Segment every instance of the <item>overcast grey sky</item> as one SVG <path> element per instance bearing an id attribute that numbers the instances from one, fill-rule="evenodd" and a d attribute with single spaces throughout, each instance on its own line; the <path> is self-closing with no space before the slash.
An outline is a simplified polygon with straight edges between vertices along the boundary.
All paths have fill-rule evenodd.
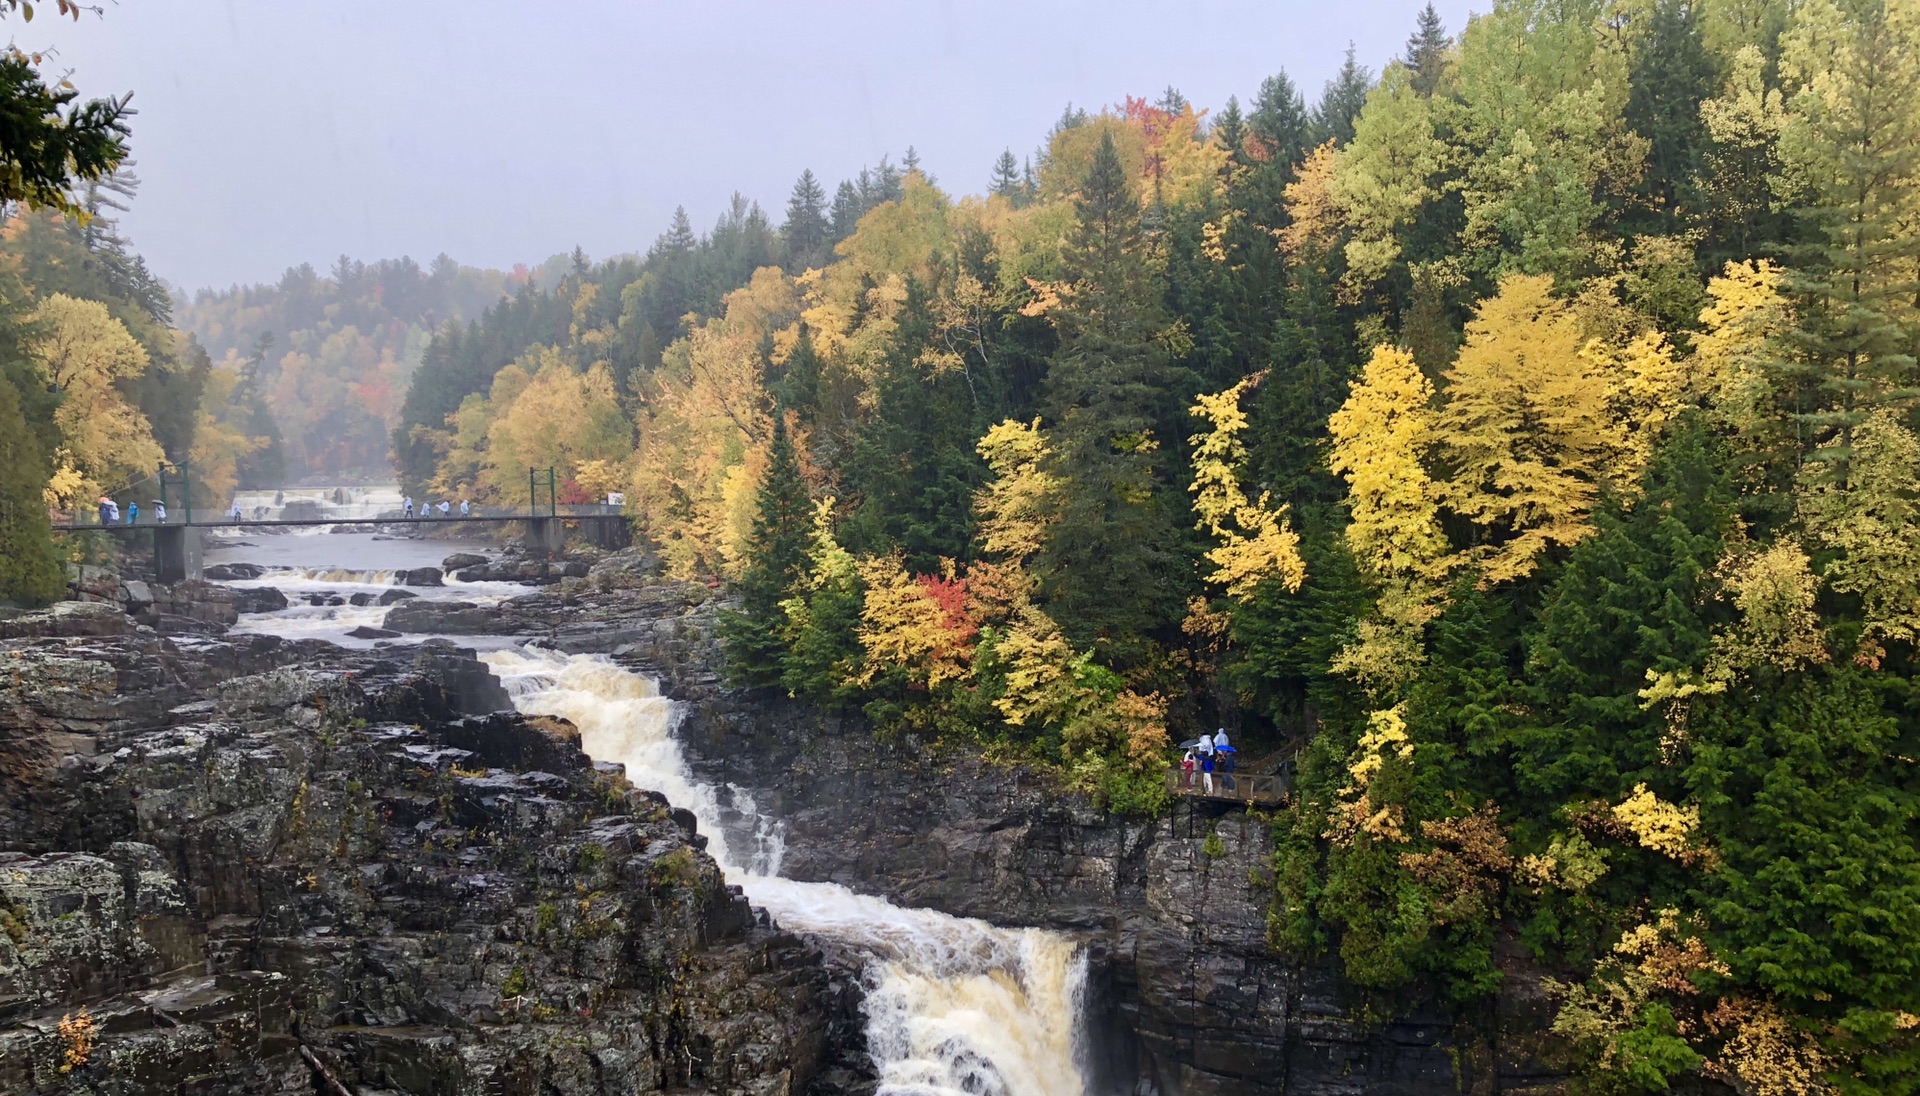
<path id="1" fill-rule="evenodd" d="M 647 247 L 681 203 L 704 231 L 737 189 L 778 218 L 794 178 L 809 166 L 828 188 L 882 155 L 917 146 L 924 167 L 950 192 L 979 193 L 1001 148 L 1033 150 L 1069 101 L 1091 108 L 1175 86 L 1199 107 L 1219 108 L 1232 93 L 1249 102 L 1263 77 L 1285 67 L 1312 102 L 1352 41 L 1371 70 L 1399 53 L 1424 0 L 1111 2 L 686 2 L 436 0 L 101 0 L 106 13 L 74 23 L 51 15 L 8 27 L 23 48 L 52 47 L 82 93 L 135 92 L 134 150 L 144 187 L 124 226 L 157 273 L 184 288 L 269 280 L 302 260 L 323 267 L 342 252 L 364 260 L 410 254 L 423 263 L 442 250 L 468 264 L 507 267 L 582 245 L 594 257 Z M 1436 3 L 1453 34 L 1473 6 L 1466 0 Z"/>

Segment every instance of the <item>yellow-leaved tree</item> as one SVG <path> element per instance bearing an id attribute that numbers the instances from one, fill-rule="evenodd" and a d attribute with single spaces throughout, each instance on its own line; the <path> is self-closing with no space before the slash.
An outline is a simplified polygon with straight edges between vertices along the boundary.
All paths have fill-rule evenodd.
<path id="1" fill-rule="evenodd" d="M 1623 446 L 1610 412 L 1611 370 L 1604 356 L 1582 353 L 1584 341 L 1574 312 L 1553 296 L 1550 276 L 1510 275 L 1500 280 L 1498 294 L 1482 302 L 1466 330 L 1466 342 L 1448 375 L 1447 399 L 1434 425 L 1439 457 L 1451 474 L 1439 484 L 1440 499 L 1453 511 L 1481 528 L 1484 540 L 1466 553 L 1465 561 L 1481 566 L 1487 583 L 1508 581 L 1533 573 L 1538 555 L 1549 547 L 1573 545 L 1591 532 L 1588 518 Z"/>
<path id="2" fill-rule="evenodd" d="M 1424 465 L 1432 442 L 1432 386 L 1407 350 L 1384 345 L 1377 347 L 1342 407 L 1330 417 L 1331 468 L 1348 481 L 1349 522 L 1345 537 L 1358 565 L 1381 588 L 1373 612 L 1360 623 L 1357 639 L 1337 656 L 1334 667 L 1382 690 L 1407 680 L 1424 659 L 1422 631 L 1438 612 L 1439 584 L 1450 548 L 1439 524 L 1434 488 Z"/>
<path id="3" fill-rule="evenodd" d="M 61 396 L 53 419 L 60 439 L 47 492 L 49 504 L 63 507 L 86 506 L 101 491 L 119 490 L 131 480 L 155 474 L 165 457 L 146 417 L 123 398 L 117 384 L 139 378 L 150 364 L 146 350 L 101 303 L 52 293 L 33 312 L 24 349 L 44 384 Z"/>
<path id="4" fill-rule="evenodd" d="M 1272 507 L 1270 495 L 1263 493 L 1258 502 L 1249 500 L 1238 483 L 1247 458 L 1240 436 L 1248 422 L 1239 405 L 1240 398 L 1261 379 L 1257 374 L 1222 392 L 1199 396 L 1189 413 L 1208 422 L 1212 429 L 1192 436 L 1194 477 L 1191 487 L 1198 528 L 1206 528 L 1219 544 L 1205 553 L 1216 569 L 1208 579 L 1224 587 L 1231 597 L 1246 598 L 1266 579 L 1277 578 L 1289 592 L 1297 592 L 1305 579 L 1305 565 L 1299 553 L 1299 538 L 1287 521 L 1287 506 Z"/>
<path id="5" fill-rule="evenodd" d="M 799 316 L 800 300 L 795 284 L 777 268 L 758 269 L 747 286 L 727 295 L 725 314 L 700 325 L 667 349 L 661 366 L 647 378 L 639 424 L 639 447 L 633 465 L 630 504 L 662 549 L 669 572 L 678 577 L 709 574 L 739 575 L 745 564 L 744 554 L 753 518 L 753 501 L 772 435 L 771 402 L 765 387 L 762 346 L 790 327 Z"/>
<path id="6" fill-rule="evenodd" d="M 1866 626 L 1861 638 L 1863 659 L 1877 663 L 1881 645 L 1897 641 L 1913 645 L 1920 636 L 1920 501 L 1914 497 L 1914 484 L 1920 481 L 1920 440 L 1901 421 L 1899 413 L 1884 408 L 1871 414 L 1854 432 L 1853 454 L 1843 482 L 1817 482 L 1806 489 L 1799 509 L 1812 534 L 1837 555 L 1825 568 L 1824 578 L 1831 588 L 1860 597 Z"/>
<path id="7" fill-rule="evenodd" d="M 528 469 L 537 471 L 543 486 L 545 469 L 552 468 L 561 476 L 569 476 L 581 462 L 592 460 L 624 461 L 632 451 L 632 430 L 620 408 L 610 367 L 600 362 L 578 373 L 557 350 L 545 348 L 528 354 L 496 377 L 483 474 L 498 498 L 512 499 L 527 493 Z"/>

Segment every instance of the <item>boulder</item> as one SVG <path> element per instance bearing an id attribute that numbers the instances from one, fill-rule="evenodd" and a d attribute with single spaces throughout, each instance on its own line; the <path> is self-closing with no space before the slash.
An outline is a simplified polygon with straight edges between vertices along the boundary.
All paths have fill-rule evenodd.
<path id="1" fill-rule="evenodd" d="M 419 597 L 410 591 L 402 589 L 393 589 L 381 593 L 376 600 L 379 606 L 390 606 L 400 602 Z"/>
<path id="2" fill-rule="evenodd" d="M 337 593 L 317 592 L 306 595 L 306 601 L 310 606 L 319 607 L 337 607 L 346 604 L 346 599 Z"/>
<path id="3" fill-rule="evenodd" d="M 349 596 L 348 600 L 351 605 L 364 607 L 373 604 L 375 600 L 375 595 L 364 591 L 354 593 Z"/>
<path id="4" fill-rule="evenodd" d="M 259 579 L 265 572 L 265 567 L 251 563 L 237 562 L 209 566 L 203 569 L 202 576 L 209 581 L 222 582 Z"/>
<path id="5" fill-rule="evenodd" d="M 152 590 L 146 582 L 138 580 L 126 580 L 121 583 L 122 600 L 126 603 L 130 611 L 136 611 L 139 607 L 151 604 L 154 599 Z"/>
<path id="6" fill-rule="evenodd" d="M 390 639 L 400 637 L 401 633 L 384 629 L 364 625 L 355 628 L 345 634 L 349 637 L 368 640 L 375 639 Z"/>
<path id="7" fill-rule="evenodd" d="M 483 566 L 489 561 L 485 556 L 474 553 L 461 552 L 449 555 L 442 562 L 441 567 L 448 572 L 460 571 L 467 568 Z"/>
<path id="8" fill-rule="evenodd" d="M 23 637 L 70 637 L 126 635 L 134 630 L 134 624 L 115 603 L 62 601 L 42 610 L 18 613 L 0 619 L 0 639 Z"/>
<path id="9" fill-rule="evenodd" d="M 395 578 L 400 585 L 423 587 L 438 587 L 444 585 L 442 572 L 439 568 L 424 567 L 400 571 Z"/>
<path id="10" fill-rule="evenodd" d="M 290 603 L 285 594 L 276 588 L 267 587 L 233 588 L 236 611 L 240 613 L 261 613 L 278 611 L 287 608 Z"/>

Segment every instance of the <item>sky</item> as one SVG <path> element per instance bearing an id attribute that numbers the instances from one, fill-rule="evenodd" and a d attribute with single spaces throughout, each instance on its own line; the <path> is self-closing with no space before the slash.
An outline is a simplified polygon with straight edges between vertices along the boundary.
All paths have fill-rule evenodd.
<path id="1" fill-rule="evenodd" d="M 1401 52 L 1424 0 L 1107 2 L 684 0 L 678 3 L 602 0 L 99 0 L 103 15 L 60 20 L 47 2 L 33 23 L 7 26 L 19 47 L 57 51 L 51 64 L 87 96 L 134 92 L 133 151 L 142 190 L 122 226 L 157 274 L 183 289 L 268 281 L 303 261 L 324 269 L 341 253 L 365 260 L 410 255 L 424 263 L 442 251 L 467 264 L 506 268 L 581 246 L 594 258 L 647 248 L 683 204 L 699 230 L 712 225 L 735 190 L 761 203 L 778 223 L 794 179 L 808 167 L 831 189 L 881 156 L 916 148 L 923 168 L 950 193 L 980 193 L 999 152 L 1031 153 L 1069 102 L 1092 109 L 1176 87 L 1198 107 L 1217 109 L 1234 93 L 1249 103 L 1264 77 L 1285 68 L 1312 103 L 1351 43 L 1372 71 Z M 1472 6 L 1465 0 L 1435 0 L 1450 33 L 1457 33 Z"/>

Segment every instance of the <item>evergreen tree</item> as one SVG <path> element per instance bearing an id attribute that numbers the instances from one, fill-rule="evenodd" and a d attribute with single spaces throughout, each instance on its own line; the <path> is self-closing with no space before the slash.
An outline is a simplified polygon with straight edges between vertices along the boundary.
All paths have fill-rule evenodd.
<path id="1" fill-rule="evenodd" d="M 721 634 L 728 661 L 729 677 L 743 687 L 770 687 L 779 683 L 787 617 L 780 605 L 805 577 L 812 506 L 785 423 L 785 415 L 776 413 L 768 455 L 769 463 L 756 497 L 756 511 L 748 544 L 746 569 L 734 587 L 740 596 L 740 608 L 722 616 Z"/>
<path id="2" fill-rule="evenodd" d="M 1177 551 L 1183 501 L 1160 476 L 1164 441 L 1171 433 L 1170 369 L 1160 335 L 1165 322 L 1140 223 L 1140 210 L 1110 135 L 1103 135 L 1075 201 L 1076 222 L 1061 259 L 1074 294 L 1054 315 L 1061 345 L 1047 383 L 1058 474 L 1069 484 L 1041 562 L 1056 619 L 1077 644 L 1097 643 L 1116 662 L 1143 658 L 1146 638 L 1178 621 L 1191 579 Z"/>
<path id="3" fill-rule="evenodd" d="M 780 231 L 790 267 L 797 273 L 808 268 L 823 265 L 828 254 L 830 226 L 827 218 L 826 193 L 810 170 L 805 170 L 793 188 L 787 208 L 786 219 Z"/>
<path id="4" fill-rule="evenodd" d="M 234 403 L 243 409 L 240 418 L 241 429 L 248 437 L 265 439 L 265 444 L 241 459 L 237 470 L 239 486 L 250 489 L 277 488 L 286 482 L 284 443 L 279 426 L 266 400 L 266 365 L 273 340 L 271 332 L 261 332 L 242 366 L 240 380 L 234 391 Z"/>
<path id="5" fill-rule="evenodd" d="M 1255 158 L 1271 165 L 1286 177 L 1291 177 L 1292 169 L 1304 160 L 1307 152 L 1313 145 L 1312 125 L 1302 97 L 1285 71 L 1264 79 L 1247 121 L 1248 130 L 1262 145 Z M 1276 191 L 1272 199 L 1277 203 L 1280 197 Z"/>
<path id="6" fill-rule="evenodd" d="M 832 239 L 837 242 L 850 236 L 865 210 L 859 190 L 853 181 L 842 181 L 836 191 L 829 215 Z"/>
<path id="7" fill-rule="evenodd" d="M 670 228 L 657 240 L 652 253 L 670 262 L 673 257 L 690 255 L 698 243 L 684 206 L 676 206 Z"/>
<path id="8" fill-rule="evenodd" d="M 1018 163 L 1009 149 L 1003 151 L 995 163 L 990 181 L 989 191 L 992 195 L 1006 198 L 1018 205 L 1025 196 Z"/>
<path id="9" fill-rule="evenodd" d="M 1699 105 L 1717 90 L 1718 73 L 1702 37 L 1697 5 L 1686 0 L 1657 0 L 1644 35 L 1638 38 L 1630 55 L 1630 90 L 1625 117 L 1629 126 L 1649 142 L 1642 192 L 1656 213 L 1670 225 L 1682 210 L 1695 210 L 1700 203 L 1696 180 L 1708 138 Z"/>
<path id="10" fill-rule="evenodd" d="M 59 598 L 65 581 L 54 549 L 46 505 L 42 492 L 49 474 L 38 438 L 22 413 L 18 392 L 10 381 L 0 375 L 0 603 L 36 606 Z"/>
<path id="11" fill-rule="evenodd" d="M 857 437 L 846 477 L 863 502 L 842 528 L 842 538 L 853 551 L 878 556 L 897 546 L 904 551 L 910 572 L 939 574 L 941 559 L 965 560 L 973 539 L 973 495 L 985 479 L 985 469 L 972 444 L 986 429 L 967 376 L 959 368 L 928 370 L 919 363 L 922 350 L 933 338 L 932 294 L 919 279 L 909 279 L 907 295 L 896 318 L 898 327 L 875 382 L 873 421 Z"/>
<path id="12" fill-rule="evenodd" d="M 1236 96 L 1230 95 L 1218 119 L 1213 123 L 1212 131 L 1222 145 L 1234 158 L 1236 162 L 1244 165 L 1246 161 L 1245 154 L 1246 121 Z"/>
<path id="13" fill-rule="evenodd" d="M 1410 36 L 1402 59 L 1411 76 L 1411 85 L 1418 94 L 1429 97 L 1433 95 L 1444 72 L 1445 56 L 1449 43 L 1441 18 L 1430 1 L 1421 11 L 1415 32 Z"/>
<path id="14" fill-rule="evenodd" d="M 1819 446 L 1813 458 L 1829 464 L 1829 474 L 1844 480 L 1855 428 L 1881 405 L 1911 406 L 1920 390 L 1920 369 L 1916 369 L 1914 305 L 1920 293 L 1920 155 L 1920 20 L 1894 4 L 1864 0 L 1840 6 L 1809 5 L 1797 10 L 1782 60 L 1783 72 L 1799 84 L 1781 141 L 1792 167 L 1804 173 L 1810 192 L 1799 210 L 1810 237 L 1793 261 L 1800 273 L 1799 385 L 1807 410 L 1803 417 Z"/>
<path id="15" fill-rule="evenodd" d="M 1364 107 L 1373 80 L 1368 69 L 1357 62 L 1354 48 L 1350 43 L 1341 68 L 1335 78 L 1326 84 L 1320 101 L 1315 108 L 1312 117 L 1313 141 L 1317 144 L 1330 139 L 1341 147 L 1353 139 L 1354 122 Z"/>

